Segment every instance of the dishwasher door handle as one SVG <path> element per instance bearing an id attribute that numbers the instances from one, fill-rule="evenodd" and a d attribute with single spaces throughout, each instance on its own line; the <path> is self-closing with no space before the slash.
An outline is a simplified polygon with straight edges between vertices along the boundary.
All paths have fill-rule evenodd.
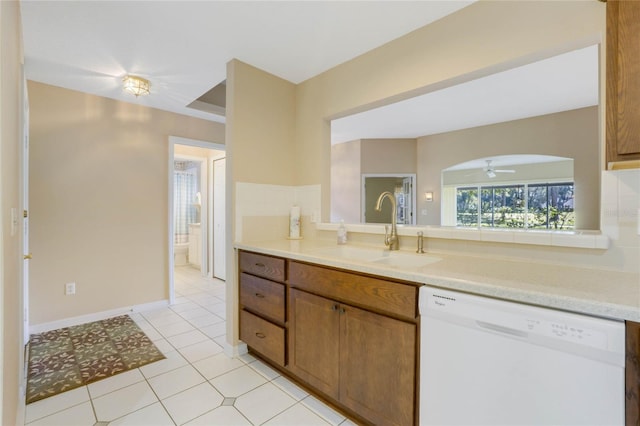
<path id="1" fill-rule="evenodd" d="M 475 321 L 478 327 L 500 333 L 522 338 L 528 338 L 528 333 L 523 331 L 518 330 L 482 321 Z"/>

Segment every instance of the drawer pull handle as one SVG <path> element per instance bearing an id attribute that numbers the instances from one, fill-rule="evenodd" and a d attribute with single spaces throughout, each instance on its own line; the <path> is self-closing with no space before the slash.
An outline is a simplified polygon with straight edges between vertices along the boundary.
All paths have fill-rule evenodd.
<path id="1" fill-rule="evenodd" d="M 266 297 L 264 295 L 259 293 L 255 293 L 255 297 L 262 298 Z"/>
<path id="2" fill-rule="evenodd" d="M 255 263 L 255 266 L 262 268 L 266 267 L 265 266 L 265 264 L 261 263 Z"/>
<path id="3" fill-rule="evenodd" d="M 261 332 L 257 332 L 255 333 L 256 337 L 257 337 L 261 339 L 263 339 L 267 336 L 263 333 Z"/>

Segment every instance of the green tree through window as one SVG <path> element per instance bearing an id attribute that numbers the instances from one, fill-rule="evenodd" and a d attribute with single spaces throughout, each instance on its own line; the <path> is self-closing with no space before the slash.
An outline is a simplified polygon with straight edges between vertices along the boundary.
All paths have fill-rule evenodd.
<path id="1" fill-rule="evenodd" d="M 457 226 L 468 227 L 517 228 L 568 230 L 575 228 L 574 195 L 574 187 L 572 183 L 549 183 L 470 187 L 461 187 L 456 189 L 456 208 Z"/>

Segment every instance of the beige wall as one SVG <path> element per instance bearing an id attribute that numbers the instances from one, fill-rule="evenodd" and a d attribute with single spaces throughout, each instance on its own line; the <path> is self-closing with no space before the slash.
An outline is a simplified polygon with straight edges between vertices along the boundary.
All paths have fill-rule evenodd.
<path id="1" fill-rule="evenodd" d="M 224 125 L 42 84 L 29 82 L 31 143 L 30 162 L 31 246 L 34 258 L 31 264 L 30 305 L 30 323 L 35 325 L 72 317 L 168 299 L 168 136 L 176 136 L 224 144 Z M 64 284 L 76 281 L 76 296 L 64 296 Z"/>
<path id="2" fill-rule="evenodd" d="M 427 216 L 418 215 L 418 224 L 440 225 L 440 193 L 441 171 L 456 164 L 475 159 L 499 155 L 526 154 L 552 155 L 574 159 L 574 171 L 576 212 L 576 227 L 580 229 L 600 229 L 600 151 L 598 121 L 598 107 L 588 107 L 559 113 L 423 137 L 418 139 L 418 194 L 428 191 L 434 190 L 434 203 L 420 202 L 419 210 L 427 209 Z"/>
<path id="3" fill-rule="evenodd" d="M 21 213 L 21 200 L 20 191 L 22 167 L 21 147 L 23 114 L 21 65 L 22 61 L 19 3 L 15 1 L 1 1 L 0 6 L 0 156 L 1 171 L 0 192 L 1 243 L 0 250 L 0 301 L 2 314 L 0 318 L 0 351 L 2 388 L 0 399 L 0 418 L 3 425 L 13 425 L 19 421 L 24 403 L 19 392 L 20 379 L 23 368 L 23 355 L 22 334 L 23 330 L 21 270 L 22 260 L 22 220 L 18 218 L 19 224 L 16 234 L 11 235 L 11 208 Z"/>
<path id="4" fill-rule="evenodd" d="M 291 83 L 234 59 L 231 64 L 234 81 L 232 88 L 227 81 L 227 91 L 233 98 L 232 111 L 227 100 L 227 137 L 233 141 L 233 181 L 289 185 L 294 183 L 296 156 L 294 140 L 295 116 L 295 86 Z"/>
<path id="5" fill-rule="evenodd" d="M 227 207 L 227 254 L 226 282 L 227 294 L 227 342 L 234 348 L 238 341 L 237 262 L 233 245 L 236 234 L 242 235 L 244 217 L 268 216 L 267 212 L 275 206 L 280 207 L 281 198 L 277 197 L 270 198 L 264 206 L 255 200 L 246 208 L 236 201 L 238 185 L 267 184 L 279 187 L 295 185 L 295 164 L 298 159 L 294 137 L 296 109 L 295 85 L 237 60 L 233 60 L 227 64 L 226 121 L 227 161 Z M 251 209 L 266 213 L 254 215 Z M 282 218 L 285 224 L 287 220 L 286 213 Z"/>
<path id="6" fill-rule="evenodd" d="M 416 149 L 417 144 L 416 139 L 363 139 L 362 144 L 361 161 L 363 174 L 414 174 L 417 172 Z"/>
<path id="7" fill-rule="evenodd" d="M 330 119 L 357 112 L 475 77 L 503 69 L 506 64 L 513 65 L 598 42 L 605 32 L 605 4 L 595 1 L 525 1 L 509 2 L 481 0 L 466 8 L 330 70 L 299 85 L 298 90 L 296 141 L 299 147 L 299 158 L 296 177 L 299 184 L 321 183 L 323 188 L 323 219 L 329 219 Z"/>
<path id="8" fill-rule="evenodd" d="M 360 222 L 361 198 L 361 139 L 349 142 L 333 145 L 331 151 L 331 222 L 338 222 L 342 220 L 346 223 L 356 223 Z"/>

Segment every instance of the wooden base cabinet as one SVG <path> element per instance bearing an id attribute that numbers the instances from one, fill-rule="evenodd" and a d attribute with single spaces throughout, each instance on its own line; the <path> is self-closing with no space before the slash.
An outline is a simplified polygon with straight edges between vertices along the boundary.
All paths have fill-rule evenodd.
<path id="1" fill-rule="evenodd" d="M 283 282 L 285 277 L 285 259 L 278 258 L 240 251 L 239 256 L 240 269 L 239 274 L 240 326 L 240 339 L 246 343 L 248 347 L 280 366 L 286 366 L 286 287 Z"/>
<path id="2" fill-rule="evenodd" d="M 301 379 L 325 394 L 337 400 L 339 396 L 340 328 L 340 317 L 337 311 L 337 303 L 328 299 L 297 290 L 291 289 L 289 295 L 290 322 L 289 337 L 289 370 Z"/>
<path id="3" fill-rule="evenodd" d="M 354 414 L 365 423 L 376 425 L 417 425 L 418 301 L 419 284 L 396 281 L 253 253 L 240 251 L 240 337 L 253 351 L 272 363 L 277 368 L 345 410 Z M 640 426 L 640 323 L 626 321 L 626 348 L 625 423 L 629 426 Z"/>
<path id="4" fill-rule="evenodd" d="M 395 425 L 413 425 L 415 417 L 416 341 L 416 324 L 405 322 L 300 290 L 291 289 L 289 302 L 291 323 L 289 331 L 289 368 L 295 375 L 374 424 Z"/>
<path id="5" fill-rule="evenodd" d="M 410 425 L 414 423 L 416 346 L 416 325 L 408 323 L 346 305 L 340 305 L 341 328 L 340 339 L 340 401 L 377 425 Z"/>

